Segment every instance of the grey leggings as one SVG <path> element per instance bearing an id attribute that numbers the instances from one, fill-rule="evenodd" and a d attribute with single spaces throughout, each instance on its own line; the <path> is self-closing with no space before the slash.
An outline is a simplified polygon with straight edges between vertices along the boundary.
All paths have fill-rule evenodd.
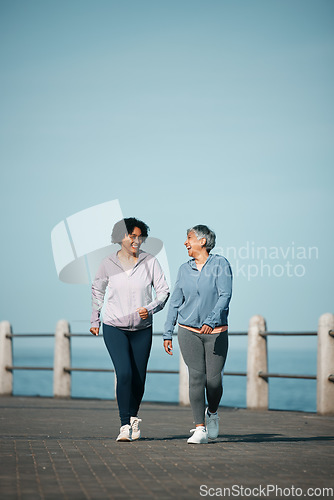
<path id="1" fill-rule="evenodd" d="M 189 396 L 195 423 L 197 425 L 205 422 L 205 389 L 210 412 L 215 412 L 218 408 L 223 393 L 222 380 L 222 372 L 226 359 L 228 348 L 228 336 L 227 332 L 215 334 L 200 334 L 189 330 L 179 326 L 178 331 L 178 339 L 181 352 L 189 372 Z"/>

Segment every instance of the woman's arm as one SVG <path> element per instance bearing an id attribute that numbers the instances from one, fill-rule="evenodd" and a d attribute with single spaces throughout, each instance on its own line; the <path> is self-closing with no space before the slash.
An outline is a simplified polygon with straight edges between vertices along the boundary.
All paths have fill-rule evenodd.
<path id="1" fill-rule="evenodd" d="M 171 340 L 176 322 L 177 320 L 179 307 L 184 303 L 184 297 L 182 289 L 180 285 L 181 269 L 180 267 L 178 274 L 173 293 L 172 294 L 169 305 L 169 308 L 165 325 L 165 331 L 163 335 L 164 340 Z"/>
<path id="2" fill-rule="evenodd" d="M 163 309 L 168 299 L 170 294 L 168 285 L 164 274 L 158 260 L 154 257 L 153 267 L 152 284 L 156 294 L 156 298 L 149 304 L 139 309 L 146 309 L 150 314 L 154 314 L 159 311 Z"/>
<path id="3" fill-rule="evenodd" d="M 212 328 L 216 326 L 221 326 L 221 312 L 224 310 L 228 310 L 229 304 L 232 294 L 232 271 L 230 266 L 228 262 L 225 258 L 222 258 L 222 262 L 218 269 L 218 274 L 216 280 L 216 284 L 218 291 L 219 297 L 211 313 L 207 317 L 204 322 L 204 324 Z"/>
<path id="4" fill-rule="evenodd" d="M 102 308 L 104 302 L 104 298 L 105 292 L 108 282 L 108 277 L 106 273 L 104 262 L 102 262 L 92 283 L 92 306 L 91 325 L 92 329 L 100 328 L 100 312 Z M 95 332 L 91 332 L 96 335 L 96 329 Z"/>

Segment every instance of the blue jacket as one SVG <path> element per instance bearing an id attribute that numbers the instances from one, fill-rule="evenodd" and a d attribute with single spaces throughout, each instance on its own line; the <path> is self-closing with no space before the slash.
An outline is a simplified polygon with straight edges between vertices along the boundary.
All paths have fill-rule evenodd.
<path id="1" fill-rule="evenodd" d="M 168 340 L 172 338 L 173 331 L 177 320 L 180 324 L 196 328 L 200 328 L 205 324 L 213 328 L 219 326 L 224 326 L 228 324 L 227 321 L 229 310 L 229 304 L 232 293 L 232 271 L 229 263 L 223 256 L 210 254 L 200 273 L 193 258 L 180 267 L 172 296 L 171 296 L 167 318 L 165 325 L 164 340 Z"/>

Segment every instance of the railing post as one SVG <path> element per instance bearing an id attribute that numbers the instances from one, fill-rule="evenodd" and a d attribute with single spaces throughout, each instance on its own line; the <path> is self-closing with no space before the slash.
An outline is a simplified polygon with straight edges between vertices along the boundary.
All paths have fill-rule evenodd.
<path id="1" fill-rule="evenodd" d="M 179 367 L 179 404 L 182 406 L 190 406 L 189 393 L 189 376 L 188 369 L 184 361 L 181 351 L 179 351 L 180 356 Z"/>
<path id="2" fill-rule="evenodd" d="M 329 380 L 329 377 L 334 374 L 334 338 L 329 333 L 329 331 L 334 329 L 334 315 L 330 313 L 326 313 L 321 315 L 318 322 L 318 343 L 317 366 L 317 412 L 320 414 L 334 414 L 334 383 Z"/>
<path id="3" fill-rule="evenodd" d="M 247 373 L 247 408 L 251 409 L 264 410 L 268 409 L 268 380 L 259 376 L 259 372 L 268 373 L 267 366 L 267 337 L 261 336 L 261 333 L 266 332 L 266 323 L 264 318 L 260 315 L 251 316 L 249 323 L 248 338 Z"/>
<path id="4" fill-rule="evenodd" d="M 12 339 L 10 336 L 12 332 L 11 326 L 8 321 L 2 321 L 0 324 L 0 395 L 12 395 L 13 385 L 13 376 L 12 371 L 8 371 L 5 366 L 13 366 L 12 358 L 13 360 L 12 351 Z"/>
<path id="5" fill-rule="evenodd" d="M 64 368 L 69 368 L 71 364 L 71 356 L 70 339 L 69 335 L 70 331 L 69 323 L 65 320 L 59 320 L 57 323 L 55 335 L 54 362 L 54 372 L 53 391 L 54 397 L 66 398 L 71 396 L 71 373 L 65 372 Z"/>

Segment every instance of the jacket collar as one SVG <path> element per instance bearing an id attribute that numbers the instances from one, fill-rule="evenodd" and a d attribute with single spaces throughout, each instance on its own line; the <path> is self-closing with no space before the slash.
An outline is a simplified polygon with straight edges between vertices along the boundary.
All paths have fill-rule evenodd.
<path id="1" fill-rule="evenodd" d="M 198 270 L 196 265 L 195 260 L 193 257 L 192 259 L 188 261 L 188 264 L 193 268 L 191 269 Z M 210 253 L 203 267 L 209 263 L 209 262 L 213 257 L 214 256 Z"/>
<path id="2" fill-rule="evenodd" d="M 150 257 L 150 254 L 147 253 L 143 251 L 139 250 L 138 260 L 134 267 L 134 268 L 140 264 L 143 260 L 145 260 Z M 123 271 L 125 271 L 124 270 L 119 259 L 116 253 L 109 255 L 109 259 L 117 266 Z"/>

